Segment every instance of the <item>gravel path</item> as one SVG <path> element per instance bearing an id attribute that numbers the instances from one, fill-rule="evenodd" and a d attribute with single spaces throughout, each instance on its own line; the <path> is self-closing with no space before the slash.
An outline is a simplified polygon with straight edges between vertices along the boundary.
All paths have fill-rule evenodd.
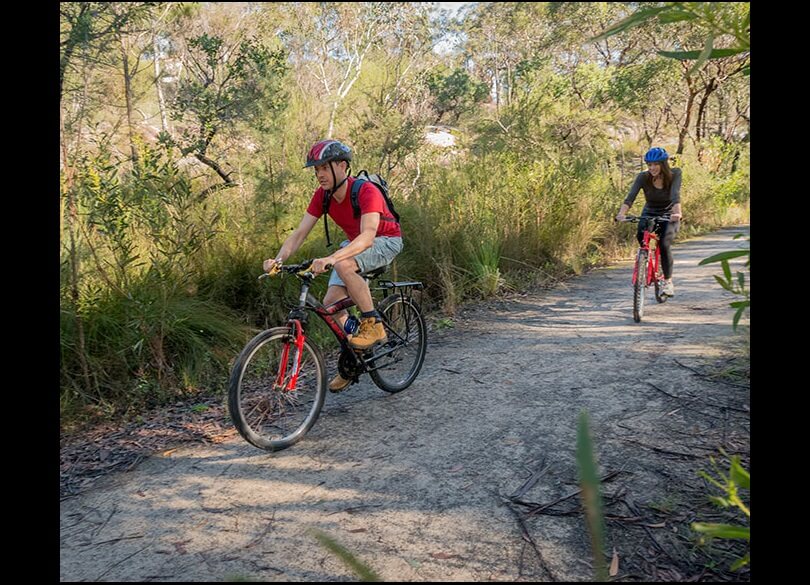
<path id="1" fill-rule="evenodd" d="M 650 292 L 643 323 L 632 322 L 631 261 L 596 270 L 552 289 L 477 306 L 460 313 L 452 328 L 431 333 L 425 365 L 415 384 L 398 395 L 387 395 L 366 379 L 340 395 L 329 395 L 321 418 L 301 443 L 274 455 L 259 451 L 232 434 L 219 444 L 187 446 L 149 458 L 125 472 L 115 473 L 61 504 L 61 580 L 176 581 L 220 581 L 238 578 L 266 581 L 345 581 L 357 578 L 306 530 L 318 527 L 351 550 L 387 581 L 591 580 L 589 540 L 577 496 L 530 516 L 531 503 L 549 503 L 577 490 L 575 454 L 577 416 L 587 409 L 601 474 L 620 472 L 602 487 L 606 503 L 608 553 L 617 552 L 620 580 L 688 578 L 695 563 L 686 528 L 695 518 L 691 502 L 706 492 L 696 472 L 720 446 L 747 459 L 750 442 L 748 386 L 721 382 L 709 375 L 742 342 L 743 334 L 731 329 L 731 296 L 714 282 L 720 265 L 697 266 L 702 257 L 745 245 L 730 238 L 747 227 L 722 230 L 675 245 L 676 298 L 657 306 Z M 536 473 L 535 481 L 513 502 L 507 500 Z"/>

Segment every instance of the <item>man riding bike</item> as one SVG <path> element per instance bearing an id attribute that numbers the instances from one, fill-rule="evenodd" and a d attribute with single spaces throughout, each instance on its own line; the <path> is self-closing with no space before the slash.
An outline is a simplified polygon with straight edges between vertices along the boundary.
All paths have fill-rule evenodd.
<path id="1" fill-rule="evenodd" d="M 400 225 L 393 216 L 381 192 L 369 181 L 363 184 L 358 193 L 360 216 L 356 218 L 349 196 L 355 178 L 349 175 L 352 153 L 349 147 L 337 140 L 322 140 L 313 145 L 308 154 L 304 168 L 314 167 L 315 176 L 319 184 L 299 225 L 285 241 L 276 255 L 263 263 L 264 272 L 270 272 L 274 265 L 283 262 L 296 252 L 323 213 L 325 197 L 329 197 L 328 214 L 345 233 L 347 237 L 333 254 L 313 260 L 311 271 L 317 274 L 325 272 L 329 266 L 333 267 L 323 305 L 329 305 L 349 295 L 361 311 L 360 329 L 350 338 L 350 346 L 363 351 L 388 338 L 381 322 L 381 316 L 375 309 L 368 283 L 360 274 L 390 264 L 403 247 Z M 351 384 L 338 373 L 329 385 L 330 391 L 339 392 Z M 334 316 L 342 326 L 348 316 L 345 310 Z"/>

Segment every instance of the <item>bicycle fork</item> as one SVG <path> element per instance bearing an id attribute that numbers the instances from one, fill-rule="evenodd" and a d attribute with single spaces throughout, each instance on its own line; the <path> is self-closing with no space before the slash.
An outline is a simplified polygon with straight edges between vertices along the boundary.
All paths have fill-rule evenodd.
<path id="1" fill-rule="evenodd" d="M 634 268 L 632 280 L 632 284 L 635 285 L 638 281 L 639 278 L 642 278 L 642 269 L 644 279 L 642 282 L 644 286 L 647 286 L 649 269 L 649 250 L 643 248 L 638 251 L 636 262 L 634 264 Z M 639 259 L 642 251 L 646 251 L 648 255 L 647 261 L 643 267 L 640 266 Z"/>
<path id="2" fill-rule="evenodd" d="M 280 359 L 279 370 L 276 378 L 275 387 L 288 392 L 296 390 L 297 383 L 301 368 L 301 364 L 303 356 L 304 337 L 303 328 L 299 319 L 292 319 L 292 332 L 291 339 L 287 341 L 284 345 Z M 292 369 L 289 380 L 285 386 L 285 382 L 291 344 L 294 349 L 292 364 Z"/>
<path id="3" fill-rule="evenodd" d="M 655 281 L 657 271 L 659 266 L 660 250 L 657 244 L 657 238 L 645 233 L 644 243 L 639 250 L 639 256 L 642 251 L 646 251 L 647 255 L 647 260 L 643 268 L 644 276 L 643 285 L 646 287 Z M 632 283 L 634 286 L 640 276 L 639 271 L 639 261 L 635 262 Z"/>

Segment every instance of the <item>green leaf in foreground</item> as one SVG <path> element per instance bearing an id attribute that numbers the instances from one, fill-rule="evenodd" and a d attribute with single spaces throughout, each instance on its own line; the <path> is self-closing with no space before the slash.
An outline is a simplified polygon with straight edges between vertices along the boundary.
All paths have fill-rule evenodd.
<path id="1" fill-rule="evenodd" d="M 353 571 L 357 574 L 361 581 L 372 582 L 382 582 L 381 578 L 375 574 L 373 570 L 355 557 L 354 555 L 328 535 L 321 531 L 316 529 L 310 529 L 309 531 L 318 541 L 323 546 L 338 557 L 342 561 Z"/>

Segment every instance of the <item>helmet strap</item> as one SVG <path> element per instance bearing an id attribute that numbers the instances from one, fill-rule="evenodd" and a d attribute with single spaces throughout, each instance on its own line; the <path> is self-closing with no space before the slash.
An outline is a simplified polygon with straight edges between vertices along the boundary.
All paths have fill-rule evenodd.
<path id="1" fill-rule="evenodd" d="M 333 187 L 330 192 L 330 196 L 337 192 L 338 189 L 346 182 L 348 178 L 348 174 L 341 180 L 339 184 L 337 182 L 335 173 L 334 168 L 334 161 L 330 161 L 330 169 L 332 173 L 333 177 Z"/>

